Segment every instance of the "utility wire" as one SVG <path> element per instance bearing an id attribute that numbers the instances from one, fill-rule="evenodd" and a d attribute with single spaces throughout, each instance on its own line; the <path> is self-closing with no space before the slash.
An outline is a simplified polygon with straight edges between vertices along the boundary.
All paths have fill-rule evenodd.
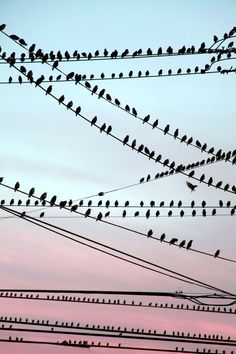
<path id="1" fill-rule="evenodd" d="M 146 234 L 136 230 L 113 223 L 110 222 L 101 218 L 98 220 L 98 217 L 90 216 L 92 215 L 87 215 L 87 217 L 91 218 L 94 220 L 98 221 L 102 222 L 111 226 L 117 227 L 124 230 L 137 234 L 144 237 L 150 238 L 166 243 L 170 244 L 171 240 L 169 242 L 165 240 L 165 234 L 161 235 L 164 237 L 158 237 L 152 236 L 153 232 L 150 233 L 151 230 Z M 188 247 L 188 243 L 186 246 L 182 244 L 181 248 L 185 248 L 186 250 L 190 250 L 194 252 L 213 257 L 215 258 L 217 254 L 212 254 L 192 248 L 193 247 Z M 62 208 L 71 212 L 72 211 L 77 214 L 86 217 L 86 213 L 79 212 L 78 210 L 70 210 L 72 209 L 65 206 Z M 219 253 L 217 257 L 223 260 L 231 262 L 236 263 L 236 260 L 235 260 L 220 256 L 219 257 Z M 14 188 L 2 183 L 0 183 L 0 187 L 1 185 L 9 189 L 14 190 Z M 29 194 L 25 192 L 19 189 L 18 188 L 17 192 L 27 195 Z M 13 211 L 11 212 L 15 212 L 13 209 L 5 208 L 4 205 L 0 205 L 0 206 L 4 211 L 4 208 Z M 35 196 L 36 195 L 32 195 L 33 198 L 40 200 L 40 198 Z M 177 247 L 181 246 L 174 243 L 172 244 L 176 246 Z M 55 204 L 53 205 L 60 206 L 60 204 L 53 203 Z M 19 213 L 15 216 L 21 215 L 23 214 L 16 212 Z M 50 201 L 46 201 L 44 202 L 50 203 Z M 39 217 L 38 221 L 42 219 L 40 218 Z M 179 240 L 177 239 L 176 243 Z M 27 216 L 29 217 L 28 213 Z"/>
<path id="2" fill-rule="evenodd" d="M 36 220 L 32 217 L 25 215 L 24 214 L 23 219 L 31 223 L 36 225 L 67 238 L 87 246 L 88 247 L 95 249 L 99 251 L 113 256 L 120 259 L 125 260 L 130 263 L 135 263 L 132 261 L 128 260 L 121 257 L 100 249 L 96 248 L 95 247 L 81 242 L 63 234 L 58 231 L 62 231 L 74 236 L 90 242 L 99 246 L 101 246 L 113 252 L 117 252 L 118 254 L 122 254 L 122 256 L 126 256 L 136 260 L 134 261 L 140 261 L 146 264 L 170 273 L 171 274 L 164 273 L 155 269 L 150 268 L 148 269 L 159 273 L 166 276 L 192 284 L 209 289 L 218 291 L 230 295 L 234 295 L 231 293 L 193 278 L 182 274 L 159 265 L 155 263 L 150 262 L 138 257 L 133 255 L 104 244 L 87 238 L 76 233 L 72 232 L 51 224 L 44 222 L 41 220 Z M 2 209 L 14 215 L 18 215 L 22 219 L 22 214 L 7 208 L 2 207 Z M 141 265 L 145 268 L 146 266 Z"/>

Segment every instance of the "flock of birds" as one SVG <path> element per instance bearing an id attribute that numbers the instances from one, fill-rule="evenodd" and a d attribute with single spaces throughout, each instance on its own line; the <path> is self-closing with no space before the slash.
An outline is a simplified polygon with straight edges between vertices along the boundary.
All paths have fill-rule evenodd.
<path id="1" fill-rule="evenodd" d="M 40 49 L 36 51 L 36 45 L 32 44 L 28 49 L 30 62 L 39 60 L 43 63 L 54 62 L 51 66 L 53 70 L 58 70 L 59 63 L 65 58 L 68 62 L 72 58 L 78 60 L 82 59 L 91 60 L 98 58 L 123 59 L 129 57 L 134 58 L 144 56 L 151 56 L 197 54 L 212 53 L 219 54 L 211 59 L 211 64 L 206 64 L 203 70 L 195 66 L 194 73 L 204 73 L 210 69 L 212 65 L 221 60 L 221 56 L 225 53 L 229 60 L 232 54 L 236 53 L 234 46 L 234 42 L 229 42 L 227 49 L 220 49 L 206 48 L 204 41 L 197 50 L 194 46 L 187 48 L 183 46 L 176 53 L 170 45 L 164 52 L 161 46 L 156 53 L 149 47 L 145 53 L 140 49 L 130 54 L 127 48 L 120 55 L 116 49 L 110 53 L 105 49 L 102 54 L 96 49 L 95 54 L 75 51 L 71 55 L 67 50 L 63 55 L 60 51 L 56 52 L 45 53 Z M 92 95 L 96 94 L 99 99 L 104 99 L 122 109 L 131 115 L 152 127 L 163 131 L 164 135 L 169 135 L 183 143 L 194 146 L 201 150 L 214 156 L 207 159 L 207 163 L 212 163 L 218 160 L 223 160 L 236 164 L 236 150 L 225 152 L 221 149 L 217 151 L 214 147 L 209 149 L 206 143 L 201 144 L 199 140 L 194 141 L 193 137 L 187 137 L 187 134 L 180 137 L 178 128 L 171 134 L 169 124 L 164 128 L 159 128 L 159 121 L 150 122 L 150 114 L 143 118 L 139 117 L 136 107 L 131 108 L 128 104 L 122 107 L 119 99 L 115 98 L 113 103 L 111 95 L 107 93 L 105 89 L 99 89 L 98 85 L 92 86 L 87 80 L 91 80 L 96 79 L 92 73 L 89 79 L 84 75 L 71 72 L 66 75 L 62 73 L 66 77 L 66 81 L 74 80 L 76 84 L 82 84 L 86 89 L 90 90 Z M 200 178 L 194 177 L 195 171 L 185 174 L 189 169 L 201 166 L 201 162 L 185 166 L 181 165 L 176 165 L 175 161 L 171 162 L 168 158 L 164 159 L 161 154 L 157 155 L 155 151 L 151 151 L 144 144 L 138 145 L 135 138 L 130 144 L 130 136 L 126 135 L 122 141 L 115 136 L 114 137 L 125 145 L 138 152 L 147 155 L 147 157 L 169 168 L 168 174 L 179 172 L 202 183 L 236 194 L 236 188 L 233 184 L 230 191 L 230 186 L 227 182 L 223 187 L 223 180 L 213 184 L 213 178 L 211 177 L 206 181 L 206 177 L 203 173 Z M 77 204 L 73 204 L 73 200 L 57 202 L 57 196 L 55 195 L 48 201 L 46 191 L 34 202 L 35 206 L 39 205 L 63 208 L 70 208 L 70 212 L 76 212 L 83 204 L 83 199 Z M 39 87 L 46 81 L 43 74 L 35 80 L 32 70 L 27 71 L 26 67 L 21 65 L 20 69 L 16 69 L 22 74 L 18 76 L 18 81 L 21 85 L 23 81 L 22 75 L 26 77 L 29 81 Z M 82 340 L 78 342 L 69 340 L 64 340 L 56 343 L 64 345 L 75 345 L 88 348 L 92 346 L 103 346 L 100 342 L 96 343 Z M 8 57 L 4 51 L 0 57 L 13 67 L 18 61 L 22 63 L 26 61 L 26 55 L 22 54 L 18 60 L 14 52 Z M 63 94 L 58 98 L 54 97 L 59 103 L 64 105 L 68 110 L 72 110 L 75 114 L 81 116 L 81 107 L 73 108 L 75 104 L 71 100 L 65 103 L 65 96 Z M 96 116 L 91 120 L 86 119 L 93 126 L 97 126 L 101 133 L 104 132 L 111 136 L 112 126 L 104 123 L 99 127 L 97 125 L 97 118 Z M 234 36 L 236 32 L 236 26 L 229 33 L 225 33 L 222 40 L 215 36 L 213 38 L 214 44 L 220 43 Z M 218 335 L 209 335 L 201 334 L 193 334 L 193 338 L 202 338 L 206 340 L 223 340 L 223 337 Z M 166 236 L 164 232 L 160 237 L 161 242 L 167 242 L 171 245 L 175 245 L 179 242 L 178 238 L 173 237 L 168 241 L 165 240 Z M 169 336 L 165 330 L 163 336 L 182 337 L 191 338 L 190 332 L 186 335 L 182 332 L 174 332 Z M 14 34 L 9 37 L 24 47 L 28 46 L 25 40 Z M 191 249 L 193 240 L 188 241 L 182 240 L 178 245 L 179 248 Z M 35 198 L 35 188 L 33 187 L 26 194 L 29 196 L 24 206 L 30 206 L 31 198 Z M 85 218 L 91 216 L 92 208 L 92 201 L 89 201 L 87 210 L 83 214 Z M 192 192 L 196 191 L 197 185 L 186 180 L 186 187 Z M 96 217 L 96 221 L 100 221 L 110 215 L 109 211 L 104 214 L 100 211 Z M 23 342 L 25 339 L 19 337 L 13 338 L 10 336 L 7 340 L 12 341 Z M 53 88 L 50 84 L 45 90 L 46 95 L 52 95 Z M 206 217 L 206 202 L 202 201 L 202 215 Z M 13 189 L 16 193 L 20 191 L 20 183 L 17 181 Z M 46 321 L 41 324 L 52 326 L 51 331 L 54 331 L 54 326 L 59 326 L 58 322 L 53 325 Z M 18 322 L 17 318 L 11 319 L 1 317 L 0 321 L 7 321 Z M 217 71 L 223 73 L 230 72 L 232 68 L 228 70 L 223 69 L 219 65 Z M 73 322 L 69 323 L 63 321 L 62 326 L 68 327 L 69 326 L 74 327 Z M 104 326 L 102 330 L 116 331 L 114 327 Z M 129 332 L 136 333 L 144 333 L 144 330 L 137 329 L 133 329 Z M 134 72 L 131 70 L 126 77 L 130 78 L 134 77 Z M 214 254 L 215 258 L 219 257 L 221 251 L 218 249 Z M 153 232 L 150 228 L 146 236 L 153 237 Z M 9 204 L 11 206 L 15 206 L 15 201 L 12 197 Z M 150 209 L 148 209 L 145 216 L 148 220 L 150 216 Z M 6 201 L 1 199 L 0 207 L 4 207 Z M 120 327 L 116 330 L 122 332 L 128 333 L 126 327 L 122 331 Z M 182 74 L 182 70 L 180 67 L 175 74 L 179 75 Z M 110 201 L 105 201 L 105 207 L 109 209 Z M 6 24 L 1 24 L 0 31 L 4 31 Z M 150 76 L 150 71 L 146 71 L 143 76 L 147 77 Z M 124 73 L 119 73 L 118 78 L 125 78 Z M 200 352 L 207 353 L 212 352 L 203 348 Z M 185 352 L 184 348 L 180 348 L 176 347 L 175 350 Z M 189 74 L 193 72 L 189 67 L 185 73 Z M 107 79 L 103 72 L 100 76 L 101 79 Z M 158 76 L 163 75 L 163 70 L 159 69 Z M 142 77 L 143 73 L 139 71 L 136 77 Z M 147 175 L 146 182 L 151 181 L 151 176 Z M 124 210 L 121 217 L 126 218 L 126 210 Z M 235 206 L 231 210 L 232 217 L 235 213 Z M 155 208 L 155 202 L 151 201 L 150 206 Z M 61 74 L 56 77 L 56 81 L 61 80 Z M 22 201 L 18 200 L 17 206 L 22 206 Z M 52 74 L 47 81 L 54 81 Z M 170 76 L 173 72 L 170 68 L 167 74 Z M 13 83 L 12 77 L 9 77 L 8 83 Z M 129 206 L 129 200 L 124 204 L 125 208 Z M 170 201 L 170 207 L 174 207 L 174 201 Z M 223 201 L 219 201 L 219 206 L 223 208 Z M 172 212 L 170 209 L 167 216 L 172 217 Z M 180 210 L 180 216 L 184 217 L 184 211 Z M 192 210 L 192 216 L 196 216 L 196 210 Z M 34 321 L 30 323 L 40 324 L 40 320 Z M 92 329 L 98 329 L 102 327 L 94 325 Z M 196 202 L 192 201 L 191 208 L 194 208 Z M 25 217 L 27 212 L 22 212 L 21 217 Z M 114 205 L 116 207 L 120 206 L 117 200 Z M 116 73 L 111 75 L 112 79 L 116 78 Z M 179 201 L 178 207 L 182 207 L 182 201 Z M 215 207 L 212 212 L 212 216 L 216 214 Z M 146 180 L 143 177 L 139 182 L 142 183 Z M 98 206 L 102 205 L 103 201 L 98 201 Z M 160 203 L 160 207 L 164 207 L 164 201 Z M 44 217 L 46 213 L 42 212 L 40 218 Z M 6 329 L 13 329 L 12 324 Z M 140 207 L 145 206 L 141 200 Z M 138 216 L 140 212 L 136 212 L 134 216 Z M 1 329 L 6 328 L 2 323 Z M 0 177 L 0 184 L 4 179 Z M 227 207 L 230 207 L 230 202 L 228 202 Z M 100 196 L 105 195 L 101 191 Z M 29 323 L 28 318 L 24 322 Z M 157 178 L 162 177 L 159 173 Z M 119 343 L 118 348 L 123 346 Z M 159 210 L 155 214 L 158 216 Z M 89 328 L 89 324 L 84 327 Z M 151 335 L 151 330 L 147 333 Z M 226 340 L 230 342 L 230 337 Z M 195 352 L 199 352 L 198 347 Z M 107 342 L 106 346 L 111 345 Z M 223 349 L 222 354 L 226 353 Z M 85 81 L 83 85 L 81 81 Z M 81 327 L 78 323 L 77 327 Z M 152 334 L 156 334 L 155 330 Z M 214 353 L 218 353 L 217 349 Z"/>

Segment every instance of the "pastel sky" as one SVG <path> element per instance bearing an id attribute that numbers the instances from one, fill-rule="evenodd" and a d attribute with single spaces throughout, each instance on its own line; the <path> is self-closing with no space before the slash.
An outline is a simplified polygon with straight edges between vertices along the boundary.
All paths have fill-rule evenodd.
<path id="1" fill-rule="evenodd" d="M 49 199 L 56 194 L 59 200 L 77 199 L 136 183 L 142 178 L 163 171 L 162 166 L 102 133 L 55 101 L 34 85 L 0 85 L 1 115 L 0 146 L 0 173 L 7 185 L 14 186 L 17 180 L 26 193 L 33 185 L 38 196 L 47 191 Z M 0 24 L 5 23 L 7 33 L 20 35 L 29 45 L 33 43 L 44 51 L 94 52 L 98 49 L 102 54 L 105 47 L 110 52 L 117 49 L 119 53 L 127 49 L 132 53 L 140 48 L 145 52 L 150 47 L 156 52 L 160 46 L 165 50 L 170 45 L 176 50 L 183 46 L 199 48 L 203 41 L 207 47 L 212 44 L 214 34 L 220 38 L 235 26 L 236 1 L 232 0 L 164 0 L 108 0 L 28 1 L 0 0 Z M 65 239 L 0 211 L 0 288 L 79 289 L 202 292 L 206 290 L 134 266 Z M 234 150 L 236 125 L 235 75 L 205 75 L 118 80 L 96 81 L 97 86 L 122 102 L 136 108 L 141 118 L 150 114 L 153 122 L 157 118 L 162 128 L 169 124 L 172 132 L 178 127 L 181 136 L 185 134 L 224 151 Z M 47 303 L 0 299 L 0 316 L 22 317 L 130 327 L 197 333 L 218 333 L 225 336 L 235 335 L 235 316 L 152 309 L 129 308 L 76 304 Z M 184 274 L 235 294 L 235 264 L 175 247 L 87 218 L 59 218 L 73 215 L 55 208 L 45 211 L 46 221 Z M 176 140 L 145 124 L 71 82 L 65 83 L 52 83 L 55 96 L 65 95 L 65 102 L 72 100 L 75 107 L 81 106 L 83 115 L 90 119 L 96 115 L 99 123 L 111 124 L 115 135 L 123 139 L 127 135 L 167 158 L 185 164 L 206 159 L 207 154 Z M 223 257 L 236 259 L 235 218 L 230 216 L 201 217 L 121 218 L 123 208 L 110 211 L 115 217 L 107 220 L 146 234 L 150 228 L 158 238 L 164 232 L 168 240 L 175 236 L 180 240 L 193 240 L 194 248 L 214 254 L 219 248 Z M 194 194 L 186 187 L 186 177 L 179 174 L 105 195 L 103 199 L 136 205 L 142 200 L 147 205 L 152 199 L 158 204 L 164 200 L 167 206 L 171 200 L 189 205 L 193 199 L 199 205 L 204 199 L 208 205 L 218 205 L 219 200 L 236 205 L 234 195 L 199 183 Z M 73 71 L 82 74 L 106 75 L 144 71 L 155 74 L 161 69 L 166 72 L 171 68 L 174 73 L 180 66 L 184 72 L 188 68 L 202 67 L 210 61 L 211 55 L 179 57 L 60 63 L 60 68 L 67 73 Z M 231 185 L 236 184 L 235 166 L 223 161 L 195 171 L 198 178 L 203 173 L 217 181 L 221 180 Z M 32 353 L 41 354 L 66 353 L 64 348 L 7 344 L 0 343 L 0 354 Z M 19 57 L 23 50 L 0 32 L 0 46 L 8 55 L 14 51 Z M 27 70 L 33 70 L 34 77 L 56 75 L 46 64 L 27 64 Z M 17 81 L 19 72 L 0 63 L 0 81 L 7 81 L 10 75 Z M 0 200 L 21 199 L 25 202 L 25 197 L 0 186 Z M 83 352 L 108 353 L 107 350 L 66 349 L 67 353 Z M 227 69 L 235 65 L 233 60 L 220 64 Z M 33 210 L 32 216 L 38 217 L 41 212 Z M 93 208 L 92 215 L 96 216 L 100 210 Z M 220 214 L 229 214 L 229 209 L 223 209 Z M 97 197 L 92 199 L 95 205 L 101 198 Z M 127 210 L 130 216 L 138 209 Z M 0 330 L 0 339 L 7 334 Z M 146 208 L 139 213 L 145 216 Z M 186 214 L 190 214 L 192 209 L 186 209 Z M 136 354 L 142 351 L 131 351 Z"/>

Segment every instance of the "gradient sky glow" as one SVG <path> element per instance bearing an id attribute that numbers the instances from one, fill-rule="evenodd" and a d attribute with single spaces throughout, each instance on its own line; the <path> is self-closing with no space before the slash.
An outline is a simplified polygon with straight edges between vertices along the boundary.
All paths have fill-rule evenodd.
<path id="1" fill-rule="evenodd" d="M 28 191 L 34 185 L 37 196 L 47 191 L 50 198 L 56 193 L 58 200 L 78 199 L 104 191 L 139 182 L 140 178 L 163 171 L 163 167 L 94 129 L 86 122 L 67 110 L 34 85 L 0 85 L 1 111 L 0 152 L 0 176 L 4 176 L 5 183 L 12 186 L 19 180 L 22 190 Z M 8 35 L 14 33 L 25 39 L 30 46 L 33 42 L 44 51 L 94 52 L 97 48 L 102 53 L 105 47 L 110 52 L 116 49 L 120 52 L 128 48 L 131 53 L 141 47 L 145 52 L 149 47 L 156 51 L 161 46 L 164 50 L 170 45 L 176 50 L 183 46 L 198 48 L 203 41 L 210 47 L 214 35 L 221 37 L 235 26 L 236 2 L 232 0 L 164 0 L 108 0 L 28 1 L 0 0 L 0 24 L 5 22 Z M 46 288 L 119 290 L 205 292 L 205 290 L 147 271 L 97 252 L 36 227 L 21 219 L 11 218 L 2 210 L 0 216 L 0 288 Z M 160 127 L 170 124 L 172 132 L 179 127 L 180 134 L 190 136 L 224 151 L 234 150 L 236 125 L 235 74 L 223 75 L 205 75 L 105 81 L 96 81 L 99 87 L 122 102 L 136 108 L 142 118 L 150 113 L 153 121 L 158 118 Z M 67 304 L 0 299 L 0 316 L 22 317 L 130 327 L 172 331 L 198 332 L 235 336 L 235 316 L 162 310 L 119 308 L 80 304 Z M 95 240 L 126 251 L 148 260 L 234 293 L 235 289 L 235 264 L 173 247 L 87 218 L 45 218 L 45 220 Z M 127 135 L 172 160 L 185 164 L 204 159 L 207 155 L 192 147 L 178 142 L 130 116 L 103 100 L 99 100 L 81 87 L 70 82 L 53 84 L 53 93 L 58 97 L 63 94 L 77 106 L 81 105 L 83 114 L 90 119 L 97 114 L 98 121 L 112 125 L 114 134 L 122 138 Z M 212 253 L 220 248 L 222 256 L 235 259 L 235 216 L 207 218 L 114 218 L 112 222 L 146 233 L 151 228 L 158 237 L 165 231 L 168 239 L 172 237 L 194 241 L 194 247 Z M 220 199 L 235 205 L 234 195 L 201 184 L 193 194 L 185 185 L 186 177 L 180 174 L 109 194 L 103 200 L 137 203 L 153 200 L 157 203 L 183 200 L 183 204 L 188 204 L 194 199 L 199 204 L 204 200 L 210 205 L 217 205 Z M 98 75 L 134 71 L 156 73 L 160 70 L 201 67 L 210 61 L 211 55 L 182 57 L 60 63 L 60 68 L 64 71 Z M 108 353 L 107 350 L 67 348 L 8 344 L 0 343 L 0 354 Z M 233 185 L 236 181 L 235 167 L 228 163 L 218 162 L 195 171 L 198 178 L 203 173 Z M 9 54 L 14 51 L 19 55 L 23 50 L 0 32 L 0 47 Z M 35 77 L 53 75 L 47 64 L 27 64 L 27 70 L 32 69 Z M 7 81 L 9 76 L 17 80 L 19 72 L 5 65 L 0 65 L 0 81 Z M 25 198 L 0 186 L 1 200 Z M 67 211 L 46 210 L 46 216 L 68 216 Z M 234 64 L 233 60 L 224 64 L 227 69 Z M 122 209 L 110 211 L 121 216 Z M 102 198 L 93 198 L 94 205 Z M 0 331 L 1 338 L 6 334 Z M 37 211 L 31 215 L 39 216 Z M 142 351 L 131 351 L 136 354 Z"/>

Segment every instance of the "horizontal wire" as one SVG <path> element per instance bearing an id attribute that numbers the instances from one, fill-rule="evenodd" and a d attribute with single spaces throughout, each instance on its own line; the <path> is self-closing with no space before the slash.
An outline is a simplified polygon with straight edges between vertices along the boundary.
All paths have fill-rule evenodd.
<path id="1" fill-rule="evenodd" d="M 221 45 L 226 39 L 227 38 L 225 38 L 220 39 L 222 40 L 217 41 L 218 43 L 219 41 Z M 87 87 L 83 85 L 83 84 L 79 82 L 79 86 L 80 85 L 84 88 L 89 89 L 87 90 L 92 91 Z M 66 76 L 66 74 L 61 70 L 57 68 L 55 69 L 61 73 Z M 101 97 L 110 103 L 116 106 L 117 108 L 117 105 L 110 101 L 109 101 L 103 97 Z M 28 49 L 26 48 L 19 43 L 15 41 L 15 42 L 26 50 Z M 123 108 L 119 106 L 119 108 L 127 112 L 128 113 L 124 108 Z M 197 147 L 198 149 L 199 147 L 197 145 L 193 144 L 190 145 Z M 6 36 L 10 38 L 9 35 L 4 32 L 3 32 Z M 165 130 L 158 127 L 156 127 L 160 130 L 164 131 Z M 173 136 L 175 135 L 171 134 L 168 131 L 168 135 Z M 143 119 L 139 117 L 135 117 L 142 120 L 144 120 Z M 178 137 L 177 137 L 180 141 L 182 139 Z M 185 142 L 188 146 L 188 142 L 185 141 Z M 212 46 L 216 45 L 215 44 L 214 42 Z M 51 66 L 48 62 L 47 64 L 50 66 Z M 227 162 L 230 159 L 226 159 Z M 129 111 L 129 114 L 133 115 L 131 114 Z M 214 153 L 211 155 L 215 155 Z M 149 122 L 146 123 L 150 124 Z M 98 95 L 97 92 L 96 94 Z"/>
<path id="2" fill-rule="evenodd" d="M 17 318 L 12 318 L 10 319 L 1 319 L 0 322 L 5 323 L 18 324 L 32 326 L 43 327 L 64 328 L 68 329 L 92 331 L 101 332 L 108 332 L 117 333 L 123 336 L 123 334 L 141 335 L 145 335 L 151 341 L 150 337 L 160 340 L 164 339 L 176 339 L 180 338 L 187 341 L 194 340 L 198 343 L 203 340 L 205 344 L 217 344 L 221 345 L 222 342 L 227 345 L 231 344 L 236 345 L 236 341 L 229 339 L 223 337 L 215 334 L 208 335 L 199 333 L 197 338 L 196 332 L 192 336 L 189 332 L 187 336 L 184 332 L 174 331 L 168 334 L 165 330 L 163 333 L 152 330 L 147 331 L 133 328 L 131 330 L 126 327 L 123 329 L 120 327 L 96 325 L 87 324 L 86 326 L 81 326 L 79 322 L 76 326 L 72 321 L 71 324 L 67 322 L 66 323 L 62 322 L 60 325 L 57 320 L 55 323 L 50 323 L 49 320 L 41 320 L 41 324 L 39 320 L 26 319 L 28 321 L 17 320 Z M 76 334 L 76 332 L 71 332 L 68 334 Z M 209 343 L 208 341 L 212 341 L 214 343 Z M 5 326 L 4 329 L 8 329 Z"/>
<path id="3" fill-rule="evenodd" d="M 98 298 L 97 299 L 87 298 L 80 298 L 64 296 L 54 296 L 40 297 L 39 295 L 35 295 L 35 296 L 27 294 L 24 296 L 14 294 L 13 296 L 7 295 L 3 295 L 1 292 L 0 299 L 5 298 L 13 300 L 16 299 L 20 300 L 35 301 L 58 302 L 63 302 L 94 305 L 109 306 L 134 307 L 154 309 L 173 310 L 201 312 L 219 314 L 227 314 L 236 315 L 236 309 L 229 307 L 235 305 L 235 301 L 231 304 L 218 304 L 210 305 L 206 304 L 198 305 L 194 305 L 190 306 L 181 304 L 181 305 L 170 303 L 151 303 L 147 304 L 139 302 L 131 301 L 133 302 L 123 301 L 119 299 L 106 300 Z M 187 299 L 185 300 L 192 301 Z"/>
<path id="4" fill-rule="evenodd" d="M 126 142 L 125 144 L 124 140 L 129 136 L 126 136 L 123 140 L 119 138 L 110 132 L 106 134 L 109 135 L 116 140 L 120 142 L 128 147 L 149 158 L 149 160 L 152 160 L 164 166 L 166 166 L 170 168 L 169 163 L 169 158 L 168 160 L 167 158 L 163 163 L 162 161 L 160 161 L 162 157 L 159 159 L 155 159 L 144 152 L 140 151 L 136 148 L 132 148 L 132 146 Z M 87 118 L 79 113 L 76 113 L 76 111 L 67 105 L 63 102 L 60 103 L 68 109 L 69 109 L 77 115 L 78 115 L 85 120 L 98 129 L 102 132 L 102 127 L 99 127 L 95 122 L 94 124 Z M 181 170 L 182 171 L 177 171 L 180 173 L 199 182 L 207 185 L 212 187 L 216 187 L 217 186 L 212 184 L 193 176 L 190 176 L 186 173 Z M 234 194 L 236 193 L 236 188 L 235 186 L 231 187 L 234 189 L 231 192 L 229 189 L 229 184 L 226 184 L 224 188 L 222 187 L 217 187 L 219 189 L 225 191 L 229 193 Z M 59 99 L 52 94 L 53 93 L 48 93 L 46 89 L 41 86 L 40 84 L 36 85 L 37 86 L 43 90 L 47 94 L 53 98 L 58 101 Z M 12 65 L 17 71 L 20 71 L 16 66 Z M 177 168 L 173 167 L 173 171 L 177 170 Z M 106 126 L 105 122 L 102 126 Z M 167 159 L 168 163 L 165 162 Z M 26 76 L 26 74 L 23 75 Z M 34 79 L 33 82 L 35 82 Z"/>
<path id="5" fill-rule="evenodd" d="M 94 217 L 90 215 L 88 217 L 93 219 L 118 228 L 137 234 L 144 237 L 151 238 L 158 241 L 170 244 L 169 242 L 164 239 L 143 233 L 139 231 L 113 223 L 110 222 L 102 218 L 98 220 L 97 217 Z M 187 251 L 192 250 L 190 251 L 194 252 L 215 258 L 215 254 L 210 254 L 210 253 L 199 250 L 193 248 L 189 248 L 188 245 L 184 245 L 180 247 L 183 248 L 187 250 Z M 231 259 L 224 257 L 218 255 L 217 259 L 218 258 L 222 260 L 234 263 L 236 263 L 236 260 Z M 86 217 L 86 212 L 85 214 L 76 210 L 72 211 L 77 214 Z M 0 183 L 0 187 L 1 185 L 4 187 L 13 190 L 15 189 L 3 183 Z M 27 193 L 22 191 L 18 189 L 17 192 L 21 193 L 25 195 L 29 195 Z M 71 208 L 65 207 L 62 208 L 71 212 Z M 32 197 L 39 200 L 40 198 L 33 195 Z M 0 208 L 5 209 L 3 205 L 0 205 Z M 173 245 L 177 247 L 179 247 L 180 246 L 174 243 Z M 19 213 L 15 215 L 21 215 L 21 213 Z M 51 203 L 50 202 L 45 200 L 45 202 Z M 7 208 L 6 209 L 13 211 L 15 211 Z M 43 219 L 39 218 L 38 221 Z M 57 204 L 53 204 L 57 206 L 59 205 Z M 179 240 L 177 239 L 176 243 Z M 29 218 L 28 214 L 27 215 Z"/>
<path id="6" fill-rule="evenodd" d="M 81 343 L 81 344 L 69 342 L 66 339 L 62 342 L 37 341 L 35 340 L 26 340 L 22 338 L 22 340 L 16 339 L 10 338 L 12 339 L 0 339 L 0 342 L 4 342 L 22 344 L 32 344 L 51 345 L 81 348 L 102 348 L 112 350 L 110 349 L 131 350 L 149 351 L 164 352 L 174 353 L 178 352 L 179 353 L 194 354 L 198 353 L 199 354 L 204 354 L 207 352 L 205 351 L 197 350 L 195 351 L 182 348 L 172 349 L 164 349 L 149 347 L 150 348 L 140 347 L 133 347 L 135 346 L 130 347 L 126 345 L 110 345 L 109 343 L 105 344 L 101 344 L 88 343 L 86 340 L 86 344 Z M 225 354 L 225 353 L 217 351 L 217 354 Z"/>
<path id="7" fill-rule="evenodd" d="M 154 267 L 170 273 L 171 274 L 164 273 L 158 270 L 152 268 L 148 269 L 158 273 L 184 282 L 193 284 L 202 287 L 209 289 L 218 291 L 229 295 L 233 295 L 233 294 L 224 290 L 195 279 L 164 267 L 152 262 L 144 260 L 141 258 L 128 253 L 117 249 L 99 242 L 92 240 L 73 232 L 66 230 L 55 225 L 50 224 L 42 221 L 43 220 L 37 220 L 37 223 L 32 217 L 25 215 L 23 219 L 31 223 L 36 225 L 67 238 L 82 244 L 82 243 L 82 242 L 69 237 L 58 232 L 48 227 L 54 228 L 57 230 L 63 231 L 69 234 L 82 239 L 88 241 L 92 243 L 123 255 L 123 256 L 127 256 L 140 262 L 140 261 L 144 263 Z M 2 207 L 2 209 L 9 213 L 20 216 L 18 217 L 22 219 L 21 213 L 16 212 L 11 210 L 12 209 Z M 120 259 L 121 257 L 107 252 L 103 250 L 96 248 L 99 251 L 113 256 Z M 94 249 L 96 247 L 83 243 L 86 246 Z M 127 260 L 126 261 L 131 263 L 134 261 Z M 138 266 L 147 267 L 142 265 L 141 265 Z"/>
<path id="8" fill-rule="evenodd" d="M 49 333 L 53 335 L 61 334 L 68 335 L 86 336 L 93 337 L 118 338 L 122 338 L 122 340 L 132 339 L 139 340 L 143 340 L 165 342 L 187 343 L 202 344 L 210 345 L 229 346 L 236 346 L 236 341 L 230 340 L 221 341 L 219 340 L 205 339 L 203 338 L 199 339 L 195 338 L 193 339 L 174 336 L 166 336 L 158 337 L 151 335 L 149 337 L 142 334 L 144 333 L 138 333 L 137 335 L 133 335 L 126 332 L 119 332 L 122 334 L 112 333 L 94 333 L 90 332 L 88 333 L 71 331 L 59 330 L 53 327 L 49 330 L 41 329 L 23 328 L 15 327 L 0 327 L 0 331 L 16 332 L 23 333 L 38 333 L 42 334 L 45 333 Z"/>

